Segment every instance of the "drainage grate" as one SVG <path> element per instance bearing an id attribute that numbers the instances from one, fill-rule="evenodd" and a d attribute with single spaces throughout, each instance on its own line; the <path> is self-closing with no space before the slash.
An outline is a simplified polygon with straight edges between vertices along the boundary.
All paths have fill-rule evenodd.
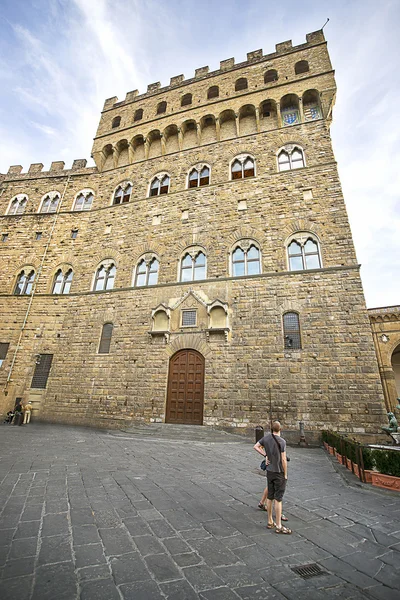
<path id="1" fill-rule="evenodd" d="M 322 570 L 318 564 L 312 563 L 313 564 L 302 565 L 291 568 L 292 571 L 299 575 L 304 579 L 307 579 L 316 576 L 321 575 L 326 573 Z"/>

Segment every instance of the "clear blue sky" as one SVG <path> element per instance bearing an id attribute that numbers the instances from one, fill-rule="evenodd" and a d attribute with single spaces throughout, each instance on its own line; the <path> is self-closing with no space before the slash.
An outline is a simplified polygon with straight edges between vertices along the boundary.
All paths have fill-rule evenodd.
<path id="1" fill-rule="evenodd" d="M 331 131 L 359 261 L 362 265 L 362 276 L 368 307 L 400 304 L 400 156 L 398 107 L 400 94 L 399 46 L 400 4 L 399 0 L 337 0 L 269 2 L 258 0 L 237 1 L 143 0 L 2 0 L 0 20 L 0 77 L 2 93 L 0 103 L 0 172 L 6 172 L 11 164 L 21 164 L 25 171 L 32 162 L 43 162 L 46 170 L 53 160 L 64 160 L 68 168 L 74 158 L 88 158 L 104 98 L 117 95 L 122 100 L 127 92 L 137 88 L 144 93 L 148 83 L 159 81 L 166 86 L 171 76 L 184 73 L 187 78 L 193 75 L 195 68 L 206 65 L 216 70 L 220 60 L 234 56 L 239 63 L 249 51 L 261 48 L 267 53 L 274 51 L 275 43 L 290 39 L 296 44 L 304 42 L 306 33 L 319 29 L 330 18 L 325 32 L 338 85 L 338 92 Z"/>

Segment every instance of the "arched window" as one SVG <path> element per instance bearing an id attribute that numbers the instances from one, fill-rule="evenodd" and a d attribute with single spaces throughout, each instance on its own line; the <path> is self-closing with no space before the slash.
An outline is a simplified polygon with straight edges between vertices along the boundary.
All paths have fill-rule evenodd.
<path id="1" fill-rule="evenodd" d="M 30 295 L 32 291 L 33 286 L 35 277 L 35 271 L 33 270 L 28 271 L 22 270 L 18 276 L 16 284 L 14 291 L 14 295 Z"/>
<path id="2" fill-rule="evenodd" d="M 150 196 L 155 196 L 169 193 L 170 178 L 168 174 L 162 174 L 155 177 L 152 181 L 150 187 Z"/>
<path id="3" fill-rule="evenodd" d="M 105 323 L 102 328 L 102 331 L 98 351 L 99 354 L 108 354 L 110 350 L 110 347 L 113 329 L 113 323 Z"/>
<path id="4" fill-rule="evenodd" d="M 255 163 L 253 158 L 249 156 L 242 156 L 236 158 L 233 162 L 231 166 L 231 179 L 237 179 L 251 177 L 255 175 Z"/>
<path id="5" fill-rule="evenodd" d="M 296 271 L 313 269 L 317 269 L 321 268 L 321 262 L 319 246 L 318 242 L 314 236 L 307 232 L 298 232 L 291 237 L 287 246 L 289 269 L 292 271 Z"/>
<path id="6" fill-rule="evenodd" d="M 141 286 L 156 285 L 158 281 L 159 261 L 154 257 L 151 259 L 146 261 L 145 257 L 138 263 L 136 271 L 135 282 L 135 286 Z"/>
<path id="7" fill-rule="evenodd" d="M 69 294 L 72 281 L 73 277 L 73 269 L 68 269 L 64 275 L 62 269 L 59 269 L 55 274 L 53 287 L 52 294 Z"/>
<path id="8" fill-rule="evenodd" d="M 300 328 L 299 315 L 295 312 L 288 312 L 283 315 L 283 324 L 284 346 L 285 349 L 290 349 L 292 350 L 301 349 L 301 343 Z"/>
<path id="9" fill-rule="evenodd" d="M 193 104 L 192 103 L 192 94 L 188 93 L 189 94 L 185 94 L 181 99 L 181 106 L 185 106 Z"/>
<path id="10" fill-rule="evenodd" d="M 91 190 L 84 190 L 80 192 L 76 198 L 74 205 L 74 211 L 83 211 L 90 210 L 93 202 L 94 196 Z"/>
<path id="11" fill-rule="evenodd" d="M 188 183 L 188 187 L 191 188 L 207 185 L 210 183 L 210 168 L 206 165 L 197 168 L 196 167 L 191 170 L 189 174 Z"/>
<path id="12" fill-rule="evenodd" d="M 211 99 L 219 97 L 219 87 L 217 86 L 211 86 L 208 90 L 207 95 L 207 99 Z"/>
<path id="13" fill-rule="evenodd" d="M 118 186 L 114 194 L 113 200 L 113 204 L 116 205 L 127 203 L 130 201 L 132 190 L 132 183 L 128 182 Z"/>
<path id="14" fill-rule="evenodd" d="M 245 90 L 248 89 L 248 82 L 246 78 L 239 78 L 235 83 L 235 91 Z"/>
<path id="15" fill-rule="evenodd" d="M 121 117 L 119 115 L 112 120 L 112 128 L 116 128 L 120 126 L 121 121 Z"/>
<path id="16" fill-rule="evenodd" d="M 134 122 L 139 121 L 143 118 L 143 109 L 137 109 L 134 114 Z"/>
<path id="17" fill-rule="evenodd" d="M 157 114 L 162 114 L 166 112 L 167 104 L 167 102 L 165 101 L 161 101 L 157 106 Z"/>
<path id="18" fill-rule="evenodd" d="M 285 171 L 297 169 L 301 168 L 305 166 L 304 155 L 303 150 L 297 146 L 295 147 L 287 147 L 279 152 L 278 157 L 278 165 L 279 171 Z"/>
<path id="19" fill-rule="evenodd" d="M 252 275 L 261 273 L 261 269 L 260 252 L 256 245 L 248 242 L 246 243 L 239 243 L 232 253 L 232 275 L 235 276 Z"/>
<path id="20" fill-rule="evenodd" d="M 275 69 L 271 69 L 266 72 L 264 76 L 264 83 L 269 83 L 274 82 L 278 80 L 278 74 L 276 70 Z"/>
<path id="21" fill-rule="evenodd" d="M 294 94 L 288 94 L 281 99 L 280 104 L 282 123 L 283 126 L 288 126 L 300 123 L 299 98 Z"/>
<path id="22" fill-rule="evenodd" d="M 305 73 L 309 71 L 309 63 L 305 60 L 304 60 L 297 62 L 295 65 L 295 74 L 300 74 Z"/>
<path id="23" fill-rule="evenodd" d="M 322 117 L 321 110 L 319 92 L 316 90 L 307 90 L 303 95 L 303 105 L 304 117 L 306 121 L 310 121 L 318 119 Z"/>
<path id="24" fill-rule="evenodd" d="M 181 274 L 180 281 L 184 282 L 189 281 L 202 280 L 206 278 L 206 258 L 205 254 L 200 250 L 194 257 L 190 253 L 186 253 L 183 257 L 181 261 Z"/>
<path id="25" fill-rule="evenodd" d="M 111 262 L 106 265 L 102 263 L 96 272 L 93 289 L 95 291 L 104 291 L 108 290 L 113 289 L 116 272 L 115 263 Z"/>
<path id="26" fill-rule="evenodd" d="M 60 199 L 60 195 L 57 193 L 51 192 L 44 197 L 42 201 L 40 213 L 54 213 L 58 210 L 57 209 Z"/>
<path id="27" fill-rule="evenodd" d="M 20 194 L 17 196 L 12 200 L 8 210 L 8 215 L 15 215 L 22 214 L 24 213 L 28 198 L 24 195 Z"/>

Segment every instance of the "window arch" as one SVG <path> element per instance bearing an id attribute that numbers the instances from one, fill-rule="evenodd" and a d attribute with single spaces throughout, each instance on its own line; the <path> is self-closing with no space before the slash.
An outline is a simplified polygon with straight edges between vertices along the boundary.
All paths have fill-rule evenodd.
<path id="1" fill-rule="evenodd" d="M 14 295 L 30 295 L 32 291 L 36 274 L 35 273 L 34 269 L 27 268 L 22 270 L 19 274 L 17 278 L 16 284 L 14 290 Z"/>
<path id="2" fill-rule="evenodd" d="M 134 122 L 142 120 L 143 116 L 143 109 L 137 109 L 134 114 Z"/>
<path id="3" fill-rule="evenodd" d="M 157 113 L 155 114 L 162 114 L 166 112 L 167 107 L 167 103 L 166 101 L 162 101 L 158 103 L 157 108 Z"/>
<path id="4" fill-rule="evenodd" d="M 181 106 L 185 106 L 193 104 L 192 103 L 192 94 L 188 93 L 181 98 Z"/>
<path id="5" fill-rule="evenodd" d="M 287 312 L 283 314 L 283 326 L 284 344 L 284 348 L 294 350 L 301 349 L 301 344 L 300 325 L 299 314 L 295 312 Z"/>
<path id="6" fill-rule="evenodd" d="M 302 168 L 305 166 L 305 162 L 304 153 L 301 147 L 297 146 L 290 146 L 285 147 L 279 151 L 278 156 L 278 169 L 280 172 Z"/>
<path id="7" fill-rule="evenodd" d="M 251 177 L 255 176 L 255 162 L 252 156 L 246 155 L 240 155 L 233 160 L 231 164 L 231 180 L 244 178 Z"/>
<path id="8" fill-rule="evenodd" d="M 210 167 L 207 165 L 199 165 L 199 166 L 192 168 L 188 176 L 188 188 L 194 188 L 209 185 L 210 181 Z"/>
<path id="9" fill-rule="evenodd" d="M 72 281 L 73 277 L 73 271 L 70 267 L 64 274 L 61 268 L 56 272 L 54 279 L 52 293 L 55 294 L 59 294 L 64 295 L 69 294 Z"/>
<path id="10" fill-rule="evenodd" d="M 112 128 L 116 128 L 120 126 L 121 120 L 121 116 L 117 116 L 113 118 L 112 123 Z"/>
<path id="11" fill-rule="evenodd" d="M 309 71 L 309 65 L 308 61 L 304 60 L 300 61 L 295 64 L 295 74 L 300 74 L 305 73 Z"/>
<path id="12" fill-rule="evenodd" d="M 235 91 L 245 90 L 248 89 L 248 82 L 246 78 L 239 78 L 235 83 Z"/>
<path id="13" fill-rule="evenodd" d="M 134 285 L 138 287 L 153 285 L 156 285 L 158 282 L 159 262 L 156 256 L 152 255 L 142 258 L 137 264 L 134 282 Z"/>
<path id="14" fill-rule="evenodd" d="M 264 76 L 264 83 L 269 83 L 273 82 L 278 81 L 278 73 L 275 69 L 271 69 L 267 71 Z"/>
<path id="15" fill-rule="evenodd" d="M 207 99 L 211 99 L 219 97 L 219 87 L 217 86 L 211 86 L 208 90 L 207 95 Z"/>
<path id="16" fill-rule="evenodd" d="M 94 198 L 94 192 L 89 189 L 85 189 L 78 193 L 75 199 L 73 210 L 76 211 L 86 211 L 91 209 Z"/>
<path id="17" fill-rule="evenodd" d="M 116 273 L 116 267 L 114 262 L 110 260 L 111 261 L 104 261 L 98 268 L 95 275 L 93 287 L 93 291 L 105 291 L 113 289 Z"/>
<path id="18" fill-rule="evenodd" d="M 322 117 L 322 113 L 320 103 L 320 98 L 318 90 L 307 90 L 303 95 L 302 102 L 303 100 L 303 108 L 305 121 L 310 121 L 318 119 Z"/>
<path id="19" fill-rule="evenodd" d="M 232 276 L 241 276 L 257 274 L 261 273 L 261 254 L 258 246 L 253 240 L 240 240 L 235 246 L 231 254 L 231 270 Z"/>
<path id="20" fill-rule="evenodd" d="M 161 173 L 153 178 L 150 185 L 150 189 L 149 196 L 155 196 L 164 194 L 168 194 L 170 185 L 170 176 L 166 173 Z"/>
<path id="21" fill-rule="evenodd" d="M 113 323 L 105 323 L 102 328 L 101 336 L 98 351 L 99 354 L 108 354 L 110 350 L 113 328 Z"/>
<path id="22" fill-rule="evenodd" d="M 296 271 L 313 269 L 317 269 L 321 268 L 321 260 L 319 242 L 315 235 L 308 232 L 297 232 L 290 237 L 287 244 L 287 249 L 289 269 L 291 271 Z"/>
<path id="23" fill-rule="evenodd" d="M 13 198 L 10 203 L 7 213 L 9 215 L 14 215 L 23 214 L 25 210 L 28 199 L 29 198 L 25 195 L 23 194 L 19 194 Z"/>
<path id="24" fill-rule="evenodd" d="M 132 183 L 128 181 L 120 184 L 116 189 L 113 196 L 113 205 L 117 205 L 130 202 L 132 191 Z"/>
<path id="25" fill-rule="evenodd" d="M 184 282 L 191 281 L 202 280 L 206 278 L 206 256 L 203 250 L 195 248 L 184 254 L 181 260 L 180 273 L 180 281 Z"/>
<path id="26" fill-rule="evenodd" d="M 41 204 L 40 213 L 56 213 L 60 200 L 60 194 L 57 192 L 51 192 L 43 196 Z"/>

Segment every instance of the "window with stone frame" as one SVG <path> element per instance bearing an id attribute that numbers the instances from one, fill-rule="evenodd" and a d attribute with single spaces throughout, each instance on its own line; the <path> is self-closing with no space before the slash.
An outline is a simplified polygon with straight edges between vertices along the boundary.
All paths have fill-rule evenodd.
<path id="1" fill-rule="evenodd" d="M 163 173 L 156 176 L 152 181 L 150 185 L 150 194 L 149 192 L 150 197 L 164 194 L 168 194 L 170 185 L 170 179 L 169 174 Z"/>
<path id="2" fill-rule="evenodd" d="M 278 156 L 278 169 L 280 172 L 297 169 L 305 167 L 305 161 L 304 152 L 302 148 L 298 146 L 292 145 L 287 145 L 279 151 Z"/>
<path id="3" fill-rule="evenodd" d="M 142 258 L 138 263 L 136 270 L 135 276 L 134 285 L 138 287 L 154 285 L 158 284 L 159 260 L 153 255 L 149 255 Z"/>
<path id="4" fill-rule="evenodd" d="M 142 120 L 143 116 L 143 109 L 137 109 L 134 114 L 134 122 L 136 122 Z"/>
<path id="5" fill-rule="evenodd" d="M 183 309 L 181 312 L 181 326 L 184 327 L 196 327 L 197 325 L 197 310 L 193 309 Z"/>
<path id="6" fill-rule="evenodd" d="M 121 121 L 121 117 L 119 116 L 117 116 L 113 118 L 112 123 L 112 128 L 116 128 L 120 126 Z"/>
<path id="7" fill-rule="evenodd" d="M 101 264 L 97 270 L 95 276 L 93 287 L 93 291 L 107 291 L 113 289 L 116 273 L 116 267 L 113 261 L 108 261 Z"/>
<path id="8" fill-rule="evenodd" d="M 298 61 L 295 65 L 295 74 L 300 74 L 304 73 L 309 72 L 309 65 L 308 61 L 304 60 L 300 61 Z"/>
<path id="9" fill-rule="evenodd" d="M 235 91 L 239 91 L 248 89 L 248 82 L 246 78 L 239 78 L 235 83 Z"/>
<path id="10" fill-rule="evenodd" d="M 201 165 L 196 167 L 195 167 L 190 171 L 188 179 L 188 187 L 191 188 L 199 187 L 209 185 L 210 181 L 210 169 L 208 165 Z"/>
<path id="11" fill-rule="evenodd" d="M 261 273 L 261 254 L 257 244 L 251 240 L 242 240 L 236 244 L 231 254 L 231 266 L 232 276 L 239 276 L 252 275 Z"/>
<path id="12" fill-rule="evenodd" d="M 242 155 L 235 158 L 231 165 L 231 178 L 232 180 L 251 177 L 255 176 L 255 161 L 251 156 L 247 155 Z"/>
<path id="13" fill-rule="evenodd" d="M 60 194 L 57 192 L 51 192 L 45 195 L 42 201 L 41 206 L 40 213 L 56 213 L 60 200 Z"/>
<path id="14" fill-rule="evenodd" d="M 181 98 L 181 106 L 187 106 L 192 104 L 192 94 L 188 93 Z"/>
<path id="15" fill-rule="evenodd" d="M 70 268 L 64 272 L 60 267 L 56 273 L 54 279 L 52 291 L 53 294 L 57 294 L 64 295 L 69 294 L 72 282 L 73 276 L 73 272 L 72 268 Z"/>
<path id="16" fill-rule="evenodd" d="M 219 97 L 219 87 L 217 86 L 211 86 L 208 90 L 207 95 L 207 99 L 211 99 Z"/>
<path id="17" fill-rule="evenodd" d="M 158 103 L 157 108 L 157 115 L 165 113 L 167 108 L 167 103 L 166 101 L 162 101 Z"/>
<path id="18" fill-rule="evenodd" d="M 16 215 L 23 214 L 25 210 L 27 204 L 28 198 L 27 196 L 23 194 L 19 194 L 11 200 L 11 202 L 7 212 L 8 215 Z"/>
<path id="19" fill-rule="evenodd" d="M 132 191 L 132 182 L 124 182 L 117 187 L 114 193 L 113 200 L 113 205 L 118 205 L 130 202 Z"/>
<path id="20" fill-rule="evenodd" d="M 0 343 L 0 368 L 6 358 L 9 347 L 9 343 L 1 342 Z"/>
<path id="21" fill-rule="evenodd" d="M 321 261 L 319 243 L 315 236 L 308 232 L 299 232 L 291 236 L 287 245 L 288 262 L 290 271 L 297 271 L 321 268 Z"/>
<path id="22" fill-rule="evenodd" d="M 194 249 L 185 253 L 181 260 L 180 273 L 180 281 L 185 282 L 189 281 L 202 280 L 206 278 L 206 255 L 202 250 Z"/>
<path id="23" fill-rule="evenodd" d="M 283 326 L 284 344 L 284 348 L 290 350 L 297 350 L 301 349 L 301 342 L 300 325 L 299 314 L 295 312 L 287 312 L 283 314 Z"/>
<path id="24" fill-rule="evenodd" d="M 105 323 L 102 328 L 101 336 L 98 350 L 98 354 L 109 354 L 113 330 L 113 323 Z"/>
<path id="25" fill-rule="evenodd" d="M 86 211 L 91 209 L 94 198 L 94 193 L 90 190 L 82 190 L 76 197 L 73 210 L 76 211 Z"/>
<path id="26" fill-rule="evenodd" d="M 35 271 L 32 269 L 24 269 L 19 273 L 14 290 L 14 295 L 31 295 L 33 287 L 35 278 Z"/>
<path id="27" fill-rule="evenodd" d="M 264 76 L 264 83 L 270 83 L 278 81 L 278 73 L 275 69 L 271 69 L 267 71 Z"/>

